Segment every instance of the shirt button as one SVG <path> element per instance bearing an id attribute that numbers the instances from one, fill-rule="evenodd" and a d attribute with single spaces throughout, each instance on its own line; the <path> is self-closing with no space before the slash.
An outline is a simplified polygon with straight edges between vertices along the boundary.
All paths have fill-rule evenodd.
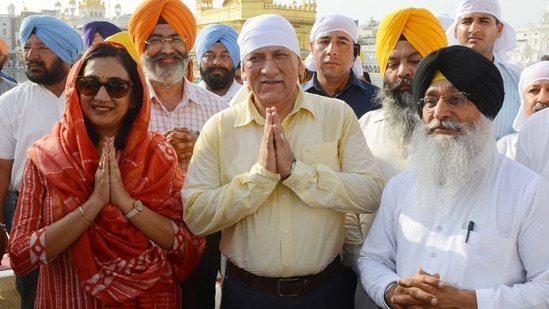
<path id="1" fill-rule="evenodd" d="M 283 232 L 284 234 L 288 234 L 288 229 L 284 229 Z"/>
<path id="2" fill-rule="evenodd" d="M 438 226 L 435 228 L 439 231 L 442 231 L 444 229 L 440 226 Z"/>
<path id="3" fill-rule="evenodd" d="M 283 194 L 280 196 L 284 199 L 288 196 L 285 194 Z"/>
<path id="4" fill-rule="evenodd" d="M 437 254 L 435 253 L 431 253 L 431 257 L 434 258 L 438 257 L 437 256 Z"/>

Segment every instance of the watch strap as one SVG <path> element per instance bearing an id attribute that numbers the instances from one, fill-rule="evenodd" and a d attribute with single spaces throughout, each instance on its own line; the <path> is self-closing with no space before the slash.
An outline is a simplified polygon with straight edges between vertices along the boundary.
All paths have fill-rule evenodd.
<path id="1" fill-rule="evenodd" d="M 143 210 L 143 205 L 141 201 L 139 200 L 135 200 L 133 203 L 133 207 L 131 211 L 124 215 L 125 218 L 128 219 L 132 218 Z"/>

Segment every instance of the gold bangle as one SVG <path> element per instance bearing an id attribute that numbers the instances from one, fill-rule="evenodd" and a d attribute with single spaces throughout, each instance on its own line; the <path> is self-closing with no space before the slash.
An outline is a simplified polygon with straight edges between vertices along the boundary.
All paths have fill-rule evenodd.
<path id="1" fill-rule="evenodd" d="M 82 205 L 80 205 L 79 208 L 79 210 L 83 217 L 90 223 L 92 223 L 92 221 L 85 213 L 82 207 Z"/>

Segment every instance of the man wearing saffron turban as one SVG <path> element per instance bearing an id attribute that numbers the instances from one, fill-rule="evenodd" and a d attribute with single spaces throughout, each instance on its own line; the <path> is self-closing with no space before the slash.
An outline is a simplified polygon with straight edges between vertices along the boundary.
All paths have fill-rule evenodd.
<path id="1" fill-rule="evenodd" d="M 179 0 L 144 0 L 135 10 L 128 23 L 128 33 L 140 58 L 150 91 L 151 111 L 150 130 L 163 133 L 176 150 L 182 172 L 186 172 L 198 135 L 206 121 L 214 114 L 227 107 L 228 103 L 220 97 L 193 83 L 193 68 L 189 53 L 195 43 L 196 33 L 196 22 L 189 8 Z M 215 266 L 201 260 L 194 273 L 182 284 L 184 308 L 196 308 L 213 309 L 215 305 L 215 287 L 220 258 L 218 253 Z M 207 235 L 207 245 L 203 258 L 210 259 L 212 249 L 219 251 L 214 244 L 219 242 L 219 234 Z M 214 274 L 205 276 L 204 272 Z"/>
<path id="2" fill-rule="evenodd" d="M 383 80 L 383 89 L 377 92 L 377 99 L 381 104 L 381 109 L 366 113 L 359 121 L 369 147 L 377 161 L 386 182 L 393 176 L 411 165 L 410 156 L 411 145 L 410 138 L 419 120 L 416 110 L 416 103 L 412 97 L 412 83 L 417 65 L 422 58 L 432 51 L 447 46 L 447 39 L 442 26 L 434 14 L 423 8 L 410 7 L 391 12 L 381 22 L 376 39 L 376 54 Z M 360 215 L 360 230 L 363 241 L 366 237 L 376 215 Z M 376 308 L 366 297 L 365 302 L 370 304 L 369 308 Z M 358 259 L 359 247 L 355 252 Z"/>
<path id="3" fill-rule="evenodd" d="M 83 42 L 78 32 L 70 25 L 54 17 L 46 15 L 33 15 L 24 19 L 20 28 L 19 37 L 23 50 L 23 58 L 25 65 L 25 73 L 29 81 L 21 84 L 0 97 L 0 208 L 3 208 L 6 200 L 11 202 L 6 212 L 10 215 L 4 218 L 0 209 L 0 223 L 5 223 L 10 231 L 12 218 L 22 180 L 23 171 L 27 156 L 27 150 L 36 140 L 49 133 L 56 121 L 60 119 L 65 105 L 65 85 L 71 66 L 77 59 L 83 47 Z M 17 286 L 21 296 L 21 308 L 33 308 L 35 298 L 38 269 L 24 276 L 16 276 Z"/>

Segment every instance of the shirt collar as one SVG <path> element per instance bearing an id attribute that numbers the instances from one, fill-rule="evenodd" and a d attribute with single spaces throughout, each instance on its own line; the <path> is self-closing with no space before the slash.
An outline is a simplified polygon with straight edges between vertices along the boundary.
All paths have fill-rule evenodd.
<path id="1" fill-rule="evenodd" d="M 368 91 L 364 85 L 365 82 L 361 80 L 354 74 L 352 70 L 351 71 L 350 78 L 348 82 L 343 89 L 338 92 L 340 93 L 345 91 L 352 86 L 356 86 Z M 303 84 L 303 88 L 305 92 L 306 91 L 311 88 L 314 87 L 317 91 L 321 93 L 325 93 L 322 89 L 318 81 L 317 76 L 317 72 L 315 72 L 311 80 Z"/>
<path id="2" fill-rule="evenodd" d="M 253 103 L 253 92 L 249 92 L 248 96 L 246 101 L 236 105 L 235 108 L 238 109 L 237 116 L 235 122 L 235 127 L 239 127 L 244 126 L 252 122 L 255 122 L 259 125 L 265 125 L 265 119 L 259 112 Z M 296 86 L 298 89 L 298 94 L 292 110 L 287 117 L 293 114 L 300 112 L 305 112 L 307 111 L 312 114 L 314 120 L 315 117 L 315 108 L 313 100 L 304 100 L 304 91 L 297 84 Z"/>
<path id="3" fill-rule="evenodd" d="M 196 104 L 201 104 L 200 100 L 196 98 L 198 98 L 198 94 L 196 89 L 191 82 L 184 78 L 184 87 L 183 96 L 180 102 L 177 107 L 184 105 L 188 102 L 192 102 Z M 147 82 L 149 89 L 151 102 L 157 102 L 161 103 L 152 85 L 151 81 L 147 78 Z"/>

